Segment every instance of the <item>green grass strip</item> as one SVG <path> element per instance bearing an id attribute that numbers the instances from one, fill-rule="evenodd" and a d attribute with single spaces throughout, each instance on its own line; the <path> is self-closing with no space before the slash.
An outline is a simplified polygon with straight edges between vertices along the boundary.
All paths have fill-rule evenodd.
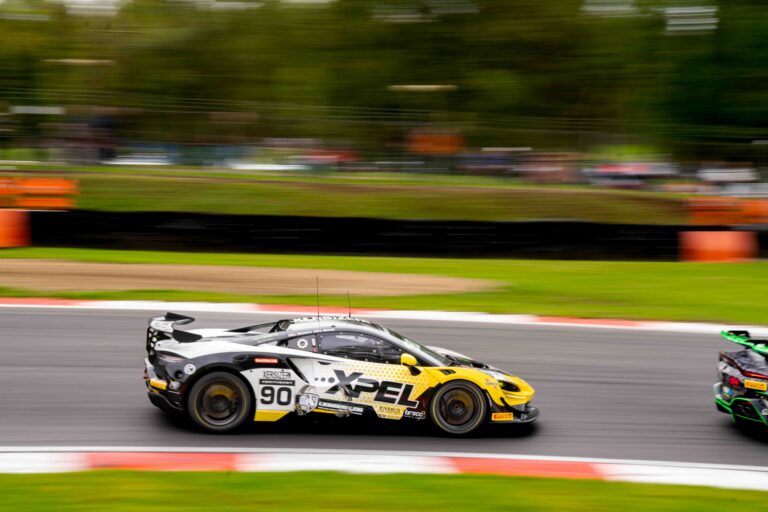
<path id="1" fill-rule="evenodd" d="M 768 499 L 768 493 L 752 491 L 727 491 L 713 488 L 570 480 L 458 475 L 355 475 L 319 472 L 309 473 L 163 473 L 99 471 L 97 472 L 50 475 L 0 475 L 0 510 L 33 512 L 44 511 L 108 511 L 113 512 L 147 510 L 218 511 L 359 511 L 433 510 L 464 511 L 503 510 L 595 512 L 620 510 L 624 512 L 659 511 L 684 511 L 763 510 Z"/>
<path id="2" fill-rule="evenodd" d="M 686 204 L 683 196 L 674 194 L 600 189 L 579 185 L 558 185 L 544 186 L 521 183 L 517 180 L 494 177 L 458 176 L 394 173 L 302 173 L 298 175 L 278 175 L 238 173 L 230 170 L 174 168 L 64 167 L 59 174 L 78 179 L 80 190 L 77 202 L 78 208 L 108 211 L 165 211 L 234 214 L 457 220 L 558 220 L 567 219 L 611 223 L 656 224 L 681 224 L 686 222 Z M 28 166 L 2 175 L 31 176 L 44 169 L 56 171 L 56 166 Z"/>
<path id="3" fill-rule="evenodd" d="M 499 289 L 485 292 L 394 297 L 362 297 L 350 290 L 353 306 L 359 308 L 414 309 L 536 314 L 562 316 L 717 322 L 732 324 L 767 324 L 765 292 L 768 288 L 768 262 L 741 263 L 615 262 L 521 260 L 496 260 L 286 255 L 215 254 L 43 248 L 0 250 L 0 258 L 40 258 L 100 262 L 263 266 L 425 274 L 498 280 Z M 87 299 L 165 300 L 231 302 L 250 302 L 315 305 L 315 295 L 231 295 L 212 291 L 186 292 L 170 290 L 138 290 L 88 293 L 66 292 L 55 293 L 7 288 L 0 288 L 0 296 L 42 296 Z M 321 279 L 321 303 L 328 306 L 347 306 L 346 296 L 323 296 Z"/>

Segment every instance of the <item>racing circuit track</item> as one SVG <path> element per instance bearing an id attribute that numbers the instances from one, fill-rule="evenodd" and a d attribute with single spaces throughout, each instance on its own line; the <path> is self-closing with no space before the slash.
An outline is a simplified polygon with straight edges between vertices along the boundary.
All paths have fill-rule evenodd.
<path id="1" fill-rule="evenodd" d="M 716 411 L 710 397 L 718 351 L 735 347 L 713 334 L 685 334 L 577 327 L 521 326 L 388 319 L 385 324 L 417 340 L 463 352 L 522 376 L 535 387 L 542 417 L 531 434 L 512 433 L 508 427 L 497 426 L 482 436 L 466 439 L 442 438 L 426 428 L 405 428 L 399 424 L 381 422 L 373 424 L 355 419 L 312 421 L 305 419 L 263 426 L 257 424 L 249 433 L 227 436 L 204 435 L 168 419 L 147 400 L 142 379 L 145 319 L 165 311 L 126 311 L 31 308 L 1 308 L 0 317 L 0 446 L 101 446 L 241 448 L 361 449 L 437 451 L 566 456 L 761 465 L 768 461 L 768 442 L 733 429 L 727 416 Z M 252 314 L 191 313 L 198 318 L 195 327 L 236 326 L 272 319 L 276 315 Z"/>

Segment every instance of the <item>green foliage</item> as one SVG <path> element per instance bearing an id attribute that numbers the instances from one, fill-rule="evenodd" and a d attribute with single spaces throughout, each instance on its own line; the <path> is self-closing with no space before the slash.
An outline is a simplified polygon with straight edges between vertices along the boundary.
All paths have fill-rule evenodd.
<path id="1" fill-rule="evenodd" d="M 438 120 L 448 126 L 460 126 L 478 142 L 586 149 L 597 143 L 660 140 L 660 145 L 687 153 L 728 153 L 733 143 L 747 143 L 762 133 L 768 109 L 766 78 L 768 11 L 756 0 L 710 3 L 719 7 L 717 29 L 674 36 L 666 34 L 664 8 L 673 4 L 662 0 L 637 1 L 632 16 L 600 16 L 584 12 L 585 0 L 464 0 L 455 11 L 440 10 L 441 2 L 421 0 L 341 0 L 313 6 L 262 0 L 249 9 L 213 9 L 209 3 L 162 0 L 131 0 L 115 17 L 75 16 L 58 3 L 10 0 L 0 4 L 0 61 L 0 104 L 95 104 L 139 108 L 121 127 L 126 136 L 148 140 L 180 141 L 215 140 L 223 135 L 207 116 L 208 112 L 229 110 L 258 112 L 260 121 L 238 136 L 303 136 L 351 139 L 373 149 L 421 123 Z M 397 94 L 386 87 L 402 83 L 457 84 L 455 92 Z M 77 66 L 48 62 L 64 58 L 113 60 L 115 65 Z M 20 14 L 47 16 L 47 20 L 18 19 Z"/>

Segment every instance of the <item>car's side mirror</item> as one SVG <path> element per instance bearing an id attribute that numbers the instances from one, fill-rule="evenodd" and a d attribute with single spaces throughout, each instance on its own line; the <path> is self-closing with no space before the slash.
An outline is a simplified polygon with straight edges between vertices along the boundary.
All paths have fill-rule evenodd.
<path id="1" fill-rule="evenodd" d="M 417 368 L 418 360 L 411 354 L 406 352 L 406 353 L 401 354 L 400 361 L 401 364 L 408 367 L 412 375 L 418 375 L 421 371 Z"/>

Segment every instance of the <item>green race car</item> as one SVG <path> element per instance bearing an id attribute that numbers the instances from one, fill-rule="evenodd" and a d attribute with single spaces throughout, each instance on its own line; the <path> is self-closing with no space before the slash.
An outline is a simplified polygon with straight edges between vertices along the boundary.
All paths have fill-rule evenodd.
<path id="1" fill-rule="evenodd" d="M 721 336 L 746 348 L 733 352 L 720 352 L 718 367 L 719 380 L 713 386 L 716 408 L 722 412 L 730 414 L 736 425 L 768 428 L 768 341 L 752 339 L 748 331 L 722 331 Z"/>

